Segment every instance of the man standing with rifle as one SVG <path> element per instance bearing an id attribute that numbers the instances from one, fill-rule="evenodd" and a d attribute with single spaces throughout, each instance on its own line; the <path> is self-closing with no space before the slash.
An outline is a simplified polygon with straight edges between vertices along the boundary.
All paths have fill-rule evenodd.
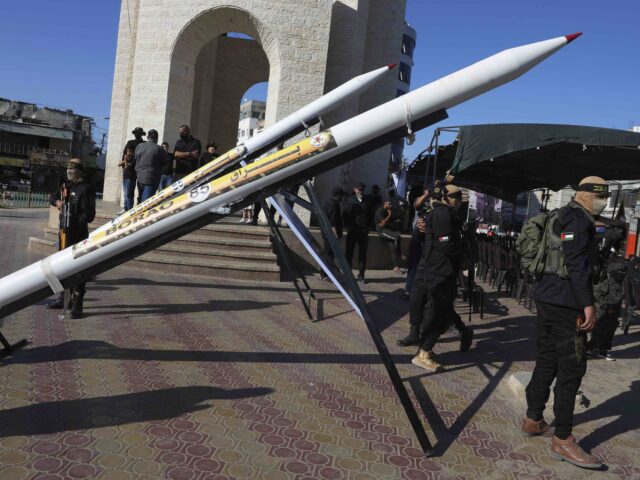
<path id="1" fill-rule="evenodd" d="M 67 166 L 67 180 L 62 183 L 60 191 L 50 196 L 50 203 L 60 211 L 59 220 L 59 249 L 62 250 L 88 238 L 89 233 L 88 226 L 93 220 L 95 216 L 95 192 L 92 186 L 86 181 L 83 159 L 75 158 L 70 160 Z M 86 282 L 71 287 L 71 318 L 81 318 L 83 314 L 83 301 L 86 290 Z M 52 309 L 60 309 L 64 307 L 65 292 L 62 292 L 56 301 L 47 306 Z"/>

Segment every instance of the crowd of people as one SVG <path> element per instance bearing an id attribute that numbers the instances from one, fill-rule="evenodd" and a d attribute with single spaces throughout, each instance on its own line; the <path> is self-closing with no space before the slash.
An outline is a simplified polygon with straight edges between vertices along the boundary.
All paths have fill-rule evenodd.
<path id="1" fill-rule="evenodd" d="M 201 141 L 192 135 L 188 125 L 181 125 L 179 129 L 179 137 L 172 152 L 167 141 L 158 146 L 158 132 L 151 128 L 147 134 L 142 127 L 136 127 L 132 132 L 134 138 L 128 141 L 124 148 L 121 161 L 119 165 L 123 172 L 124 212 L 134 207 L 134 196 L 137 187 L 137 203 L 141 203 L 152 196 L 159 190 L 166 188 L 176 181 L 184 177 L 218 156 L 216 142 L 210 141 L 203 152 Z M 142 138 L 146 136 L 147 142 Z"/>
<path id="2" fill-rule="evenodd" d="M 527 410 L 522 425 L 522 433 L 529 435 L 546 435 L 553 428 L 542 418 L 552 382 L 556 382 L 554 407 L 555 427 L 551 440 L 550 451 L 553 457 L 584 468 L 600 468 L 600 460 L 583 449 L 572 434 L 575 401 L 589 358 L 615 360 L 611 353 L 612 341 L 618 325 L 624 299 L 627 307 L 626 317 L 635 309 L 640 297 L 640 259 L 624 259 L 624 229 L 618 221 L 602 227 L 600 216 L 609 196 L 607 181 L 599 177 L 586 177 L 581 181 L 571 202 L 557 211 L 543 214 L 546 224 L 538 230 L 526 226 L 518 240 L 512 240 L 520 254 L 521 268 L 535 275 L 533 295 L 538 316 L 537 351 L 535 368 L 526 390 Z M 413 196 L 412 207 L 416 213 L 407 263 L 408 270 L 405 294 L 409 299 L 409 334 L 396 342 L 400 347 L 419 347 L 411 363 L 431 373 L 442 369 L 434 350 L 439 338 L 452 326 L 460 333 L 460 351 L 468 351 L 473 344 L 473 330 L 462 321 L 454 308 L 462 271 L 475 269 L 470 253 L 474 250 L 476 230 L 465 234 L 459 213 L 462 200 L 462 190 L 451 183 L 444 182 Z M 347 227 L 346 258 L 351 266 L 355 248 L 359 249 L 358 280 L 364 281 L 368 237 L 371 227 L 389 244 L 394 268 L 398 265 L 401 215 L 395 214 L 392 198 L 380 199 L 373 218 L 363 183 L 353 186 L 353 194 L 344 202 L 345 191 L 335 188 L 332 196 L 323 206 L 335 236 L 340 239 Z M 324 253 L 333 255 L 325 239 Z"/>

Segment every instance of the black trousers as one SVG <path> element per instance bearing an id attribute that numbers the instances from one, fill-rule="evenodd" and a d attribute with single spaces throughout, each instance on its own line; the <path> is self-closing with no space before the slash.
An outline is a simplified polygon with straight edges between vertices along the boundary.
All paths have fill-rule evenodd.
<path id="1" fill-rule="evenodd" d="M 323 233 L 323 248 L 322 252 L 326 255 L 332 260 L 335 258 L 335 253 L 331 247 L 329 242 L 327 240 Z M 320 274 L 321 278 L 325 278 L 326 276 L 324 270 L 321 270 Z M 343 237 L 339 236 L 341 237 L 337 237 L 337 241 L 338 241 Z"/>
<path id="2" fill-rule="evenodd" d="M 364 278 L 366 268 L 368 237 L 369 232 L 368 228 L 350 228 L 347 234 L 346 243 L 346 258 L 349 265 L 351 267 L 356 245 L 358 248 L 358 261 L 359 277 Z"/>
<path id="3" fill-rule="evenodd" d="M 544 410 L 550 394 L 550 386 L 556 378 L 554 397 L 555 436 L 561 439 L 567 439 L 572 433 L 575 399 L 583 377 L 586 371 L 586 358 L 584 352 L 586 333 L 576 331 L 577 317 L 583 315 L 581 311 L 540 302 L 536 302 L 538 315 L 537 352 L 536 365 L 530 382 L 526 389 L 527 408 L 527 417 L 537 421 L 542 419 Z"/>
<path id="4" fill-rule="evenodd" d="M 377 231 L 379 237 L 383 239 L 388 243 L 391 255 L 393 267 L 395 268 L 400 266 L 399 261 L 401 257 L 401 234 L 388 228 L 383 228 Z"/>
<path id="5" fill-rule="evenodd" d="M 431 351 L 439 338 L 453 323 L 458 331 L 463 332 L 468 328 L 455 311 L 454 304 L 457 291 L 456 276 L 447 277 L 435 285 L 431 279 L 427 280 L 424 266 L 422 260 L 417 268 L 415 279 L 410 294 L 410 323 L 413 328 L 418 328 L 421 338 L 421 349 Z"/>
<path id="6" fill-rule="evenodd" d="M 462 329 L 466 328 L 455 311 L 454 304 L 457 291 L 455 276 L 446 280 L 431 290 L 426 303 L 423 308 L 423 317 L 421 330 L 421 349 L 425 351 L 432 351 L 440 337 L 445 333 L 452 323 L 457 323 L 456 328 L 460 329 L 460 324 Z"/>
<path id="7" fill-rule="evenodd" d="M 257 225 L 257 223 L 259 218 L 259 214 L 262 209 L 262 204 L 261 202 L 257 202 L 255 203 L 254 203 L 252 219 L 252 224 Z M 269 208 L 269 212 L 272 216 L 275 215 L 276 211 L 275 207 L 272 204 Z"/>
<path id="8" fill-rule="evenodd" d="M 602 314 L 599 317 L 595 327 L 592 333 L 591 340 L 587 343 L 587 348 L 607 351 L 612 349 L 612 341 L 619 323 L 618 319 L 620 315 L 621 307 L 620 305 L 604 305 Z"/>
<path id="9" fill-rule="evenodd" d="M 66 247 L 74 245 L 88 238 L 88 225 L 86 224 L 77 225 L 75 229 L 68 232 L 66 242 L 67 243 Z M 86 282 L 82 282 L 72 286 L 69 289 L 72 294 L 78 294 L 84 297 L 86 290 Z M 61 231 L 58 232 L 59 246 L 59 250 L 61 250 L 62 244 Z M 60 295 L 60 299 L 64 302 L 64 290 Z"/>

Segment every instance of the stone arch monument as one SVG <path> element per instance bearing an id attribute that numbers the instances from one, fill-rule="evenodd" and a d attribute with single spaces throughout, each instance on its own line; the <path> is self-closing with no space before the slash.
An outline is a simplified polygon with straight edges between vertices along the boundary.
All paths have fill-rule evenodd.
<path id="1" fill-rule="evenodd" d="M 268 81 L 266 127 L 358 74 L 391 63 L 399 63 L 402 59 L 401 47 L 406 26 L 404 20 L 405 0 L 234 0 L 233 5 L 224 0 L 168 0 L 161 2 L 150 0 L 122 0 L 113 87 L 104 196 L 106 201 L 119 201 L 121 194 L 121 172 L 118 166 L 123 148 L 134 127 L 156 128 L 161 139 L 173 146 L 178 137 L 178 127 L 185 123 L 191 125 L 193 134 L 203 142 L 215 139 L 222 152 L 236 145 L 240 98 L 252 84 Z M 385 187 L 388 174 L 390 147 L 384 147 L 349 164 L 317 177 L 314 182 L 322 198 L 337 184 L 348 189 L 356 180 Z M 397 76 L 390 75 L 371 89 L 325 117 L 325 125 L 329 126 L 395 97 L 399 93 Z"/>

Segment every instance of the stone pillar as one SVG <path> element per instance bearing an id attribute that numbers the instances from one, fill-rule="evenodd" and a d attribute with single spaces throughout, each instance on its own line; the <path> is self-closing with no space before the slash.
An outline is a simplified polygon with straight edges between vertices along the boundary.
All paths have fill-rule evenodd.
<path id="1" fill-rule="evenodd" d="M 121 168 L 117 166 L 121 159 L 123 150 L 130 132 L 127 128 L 127 122 L 131 89 L 131 79 L 134 68 L 134 61 L 138 28 L 138 22 L 139 0 L 128 0 L 127 4 L 123 3 L 120 14 L 112 95 L 109 130 L 109 147 L 107 153 L 103 195 L 106 200 L 121 202 L 122 177 Z"/>

